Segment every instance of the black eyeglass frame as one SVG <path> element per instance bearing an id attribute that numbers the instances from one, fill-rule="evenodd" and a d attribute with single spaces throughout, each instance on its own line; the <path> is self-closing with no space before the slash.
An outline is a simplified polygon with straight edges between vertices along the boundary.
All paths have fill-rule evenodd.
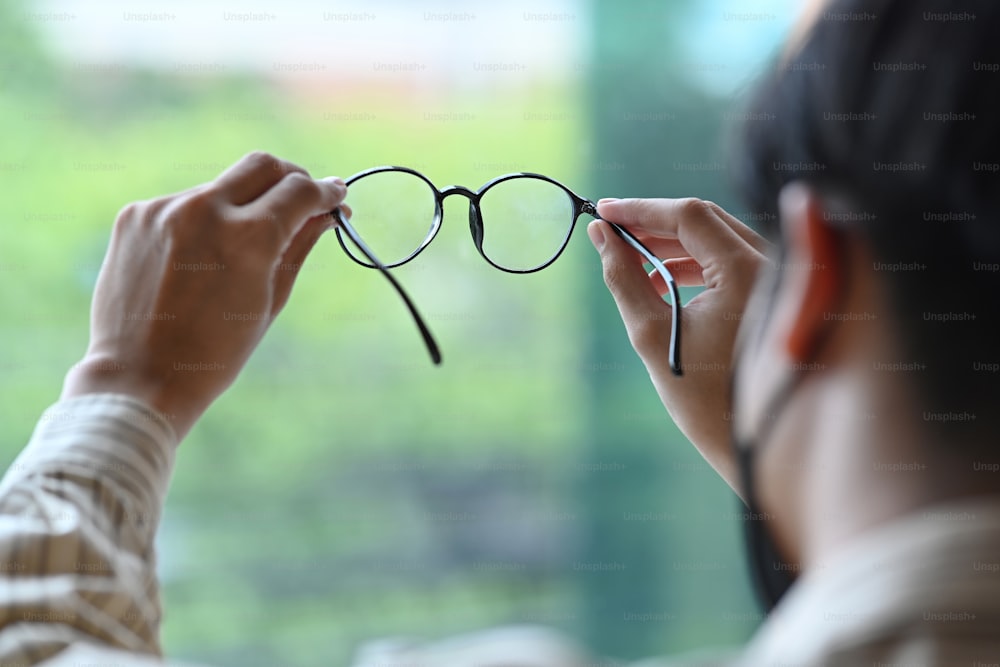
<path id="1" fill-rule="evenodd" d="M 475 191 L 463 186 L 451 185 L 439 190 L 425 175 L 411 168 L 395 166 L 380 166 L 360 172 L 345 181 L 348 186 L 362 178 L 380 173 L 395 172 L 407 173 L 420 179 L 428 186 L 435 198 L 435 209 L 432 223 L 424 239 L 413 252 L 401 260 L 386 264 L 387 268 L 396 268 L 414 259 L 435 239 L 442 226 L 443 218 L 443 207 L 445 199 L 454 195 L 464 196 L 469 200 L 470 208 L 469 212 L 470 232 L 477 250 L 484 260 L 494 267 L 507 273 L 522 274 L 534 273 L 551 265 L 565 250 L 580 215 L 585 212 L 597 218 L 595 204 L 577 195 L 556 180 L 541 174 L 526 172 L 511 173 L 494 178 Z M 565 236 L 553 256 L 543 263 L 529 269 L 514 269 L 497 263 L 488 256 L 483 247 L 484 231 L 481 202 L 486 193 L 495 186 L 508 181 L 525 178 L 544 181 L 562 190 L 569 198 L 573 206 L 570 223 Z M 376 268 L 358 259 L 345 244 L 343 237 L 338 234 L 338 239 L 345 252 L 357 263 L 370 268 Z"/>
<path id="2" fill-rule="evenodd" d="M 402 260 L 389 264 L 382 263 L 361 237 L 339 207 L 332 212 L 339 224 L 335 231 L 338 241 L 348 257 L 361 266 L 377 269 L 387 278 L 407 306 L 422 336 L 434 363 L 441 364 L 440 349 L 418 310 L 401 285 L 389 271 L 414 259 L 432 242 L 440 230 L 443 220 L 443 203 L 446 198 L 455 194 L 465 196 L 470 202 L 469 217 L 470 231 L 479 254 L 492 266 L 507 273 L 526 274 L 537 272 L 551 265 L 563 252 L 568 244 L 580 215 L 585 213 L 599 220 L 595 203 L 578 195 L 561 183 L 545 175 L 529 172 L 519 172 L 502 175 L 490 180 L 475 192 L 464 186 L 452 185 L 439 189 L 423 174 L 413 169 L 399 166 L 381 166 L 365 170 L 346 179 L 347 186 L 366 176 L 389 172 L 403 172 L 417 177 L 424 181 L 435 195 L 435 213 L 431 226 L 425 238 L 412 253 Z M 573 204 L 572 217 L 565 237 L 555 254 L 548 261 L 529 269 L 511 269 L 498 264 L 489 258 L 483 248 L 483 220 L 480 204 L 483 196 L 495 185 L 519 178 L 532 178 L 552 184 L 565 192 Z M 677 283 L 668 268 L 648 248 L 623 226 L 610 221 L 606 221 L 615 233 L 642 255 L 662 277 L 671 295 L 671 333 L 668 359 L 671 370 L 676 377 L 683 374 L 679 358 L 681 305 Z M 359 260 L 344 242 L 345 233 L 370 263 Z"/>

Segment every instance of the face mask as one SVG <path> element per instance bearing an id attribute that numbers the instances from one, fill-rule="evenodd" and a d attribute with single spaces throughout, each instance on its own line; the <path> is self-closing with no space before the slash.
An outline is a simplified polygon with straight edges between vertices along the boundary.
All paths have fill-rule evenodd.
<path id="1" fill-rule="evenodd" d="M 758 504 L 754 482 L 753 459 L 758 447 L 765 443 L 771 424 L 775 423 L 776 411 L 769 411 L 765 429 L 756 439 L 740 440 L 734 433 L 733 438 L 740 475 L 740 482 L 747 506 L 742 508 L 745 544 L 750 571 L 758 597 L 766 611 L 772 611 L 795 581 L 795 569 L 782 559 L 775 540 L 767 528 L 768 517 Z M 778 407 L 786 401 L 792 387 L 797 383 L 793 377 L 778 394 L 779 400 L 773 400 L 770 405 Z"/>
<path id="2" fill-rule="evenodd" d="M 759 505 L 754 480 L 753 460 L 760 447 L 765 445 L 777 418 L 804 374 L 794 373 L 788 376 L 768 404 L 763 425 L 755 436 L 742 439 L 736 432 L 734 419 L 731 423 L 733 427 L 731 437 L 739 470 L 739 478 L 746 504 L 740 511 L 743 518 L 744 536 L 750 572 L 758 597 L 766 611 L 772 611 L 793 584 L 797 570 L 782 559 L 776 543 L 767 526 L 770 518 Z M 776 272 L 771 277 L 769 311 L 774 302 L 780 283 L 780 272 Z M 736 409 L 735 373 L 730 388 L 731 405 Z M 783 246 L 779 259 L 779 267 L 784 261 L 785 255 Z M 754 337 L 757 343 L 763 330 L 758 330 Z"/>

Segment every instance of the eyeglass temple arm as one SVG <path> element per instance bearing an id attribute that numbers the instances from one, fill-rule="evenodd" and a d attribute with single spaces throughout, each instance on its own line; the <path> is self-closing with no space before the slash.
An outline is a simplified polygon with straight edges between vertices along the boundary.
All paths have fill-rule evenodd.
<path id="1" fill-rule="evenodd" d="M 432 360 L 435 365 L 440 365 L 442 360 L 440 349 L 436 341 L 418 310 L 401 285 L 361 238 L 338 207 L 332 213 L 338 222 L 340 227 L 373 265 L 382 273 L 395 289 L 407 307 L 423 338 L 425 344 Z"/>
<path id="2" fill-rule="evenodd" d="M 606 221 L 615 233 L 641 254 L 655 269 L 663 278 L 671 294 L 671 335 L 668 360 L 671 370 L 675 376 L 682 376 L 683 373 L 679 357 L 680 333 L 680 320 L 681 314 L 679 290 L 675 280 L 671 273 L 662 262 L 631 233 L 623 227 L 610 221 Z"/>

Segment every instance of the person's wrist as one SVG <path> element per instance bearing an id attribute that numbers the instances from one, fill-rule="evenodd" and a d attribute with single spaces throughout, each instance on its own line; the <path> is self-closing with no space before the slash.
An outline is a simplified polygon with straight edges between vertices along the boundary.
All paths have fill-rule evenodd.
<path id="1" fill-rule="evenodd" d="M 197 410 L 179 397 L 170 385 L 168 378 L 141 371 L 129 364 L 109 356 L 89 354 L 67 372 L 60 398 L 67 399 L 90 394 L 110 393 L 126 395 L 141 401 L 164 416 L 174 429 L 180 439 L 184 437 L 203 410 Z"/>

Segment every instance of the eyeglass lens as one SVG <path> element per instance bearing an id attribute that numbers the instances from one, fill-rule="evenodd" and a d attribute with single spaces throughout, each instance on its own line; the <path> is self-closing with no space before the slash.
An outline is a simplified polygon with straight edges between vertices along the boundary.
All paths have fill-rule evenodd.
<path id="1" fill-rule="evenodd" d="M 484 253 L 494 264 L 511 271 L 529 271 L 546 265 L 565 245 L 574 221 L 574 203 L 567 192 L 551 182 L 528 176 L 501 180 L 482 193 L 478 204 L 483 224 L 482 248 Z M 351 220 L 357 231 L 373 248 L 377 248 L 381 259 L 390 267 L 403 263 L 427 241 L 440 221 L 436 193 L 428 183 L 416 175 L 400 171 L 385 171 L 366 175 L 350 184 Z M 363 255 L 348 247 L 354 259 L 364 264 L 369 264 Z"/>
<path id="2" fill-rule="evenodd" d="M 440 353 L 433 338 L 412 302 L 388 270 L 411 259 L 432 240 L 440 226 L 444 193 L 470 195 L 470 221 L 481 223 L 480 243 L 484 256 L 497 267 L 514 272 L 531 272 L 547 266 L 564 248 L 572 232 L 579 204 L 592 215 L 596 215 L 592 203 L 582 201 L 554 182 L 527 173 L 500 178 L 475 195 L 463 188 L 450 188 L 440 192 L 421 176 L 399 168 L 386 168 L 362 175 L 349 181 L 352 216 L 349 222 L 338 209 L 342 228 L 354 243 L 342 244 L 345 251 L 358 263 L 378 269 L 388 278 L 405 302 L 420 329 L 433 360 L 440 364 Z M 680 329 L 680 300 L 676 283 L 665 265 L 627 230 L 612 222 L 613 230 L 645 257 L 663 277 L 671 293 L 672 311 L 669 362 L 674 375 L 683 375 L 679 355 Z M 379 249 L 380 262 L 365 242 Z"/>

